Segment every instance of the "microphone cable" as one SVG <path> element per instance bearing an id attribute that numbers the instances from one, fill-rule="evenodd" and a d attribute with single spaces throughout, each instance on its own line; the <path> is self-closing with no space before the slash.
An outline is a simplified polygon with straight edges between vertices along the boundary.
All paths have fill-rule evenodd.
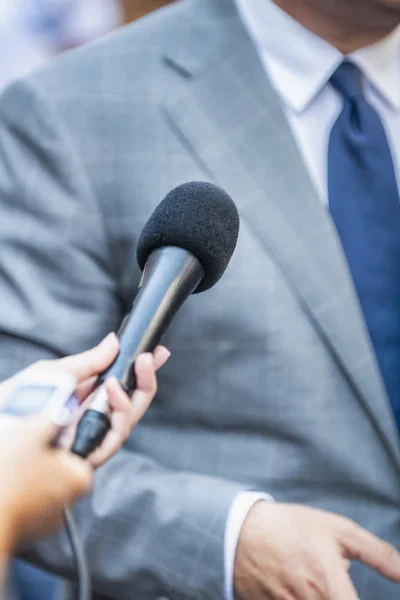
<path id="1" fill-rule="evenodd" d="M 67 534 L 73 554 L 77 576 L 76 600 L 92 600 L 92 593 L 89 567 L 88 565 L 87 558 L 74 516 L 70 508 L 65 506 L 64 511 L 64 520 Z"/>

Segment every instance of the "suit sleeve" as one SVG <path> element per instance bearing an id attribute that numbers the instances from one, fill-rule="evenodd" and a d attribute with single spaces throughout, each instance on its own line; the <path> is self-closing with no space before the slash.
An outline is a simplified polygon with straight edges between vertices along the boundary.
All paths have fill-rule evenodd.
<path id="1" fill-rule="evenodd" d="M 18 83 L 9 89 L 0 101 L 0 375 L 3 379 L 37 359 L 68 354 L 89 347 L 117 325 L 121 317 L 112 258 L 107 242 L 107 234 L 100 210 L 77 152 L 62 121 L 32 83 Z M 77 507 L 79 523 L 88 555 L 95 589 L 105 595 L 120 600 L 136 598 L 142 600 L 161 597 L 179 599 L 224 598 L 224 539 L 226 522 L 231 504 L 241 488 L 240 484 L 210 477 L 168 470 L 145 456 L 124 450 L 98 472 L 94 493 Z M 30 558 L 58 574 L 73 578 L 73 561 L 65 536 L 61 533 L 58 537 L 39 544 L 30 552 Z"/>
<path id="2" fill-rule="evenodd" d="M 27 84 L 19 82 L 7 90 L 0 101 L 0 378 L 4 378 L 39 358 L 60 356 L 90 347 L 106 333 L 115 328 L 120 318 L 115 281 L 112 275 L 112 265 L 102 216 L 79 162 L 76 152 L 55 116 L 38 93 Z"/>

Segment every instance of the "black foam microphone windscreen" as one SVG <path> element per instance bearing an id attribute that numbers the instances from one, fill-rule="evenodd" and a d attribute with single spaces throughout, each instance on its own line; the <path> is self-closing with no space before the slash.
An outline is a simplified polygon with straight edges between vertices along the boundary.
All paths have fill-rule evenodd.
<path id="1" fill-rule="evenodd" d="M 137 255 L 139 266 L 143 269 L 150 254 L 158 248 L 166 246 L 174 246 L 182 248 L 192 253 L 201 263 L 205 271 L 204 278 L 194 293 L 201 292 L 210 288 L 217 283 L 226 269 L 237 244 L 239 229 L 239 215 L 235 204 L 228 194 L 214 184 L 202 182 L 190 182 L 179 186 L 172 190 L 156 208 L 144 228 L 138 242 Z"/>

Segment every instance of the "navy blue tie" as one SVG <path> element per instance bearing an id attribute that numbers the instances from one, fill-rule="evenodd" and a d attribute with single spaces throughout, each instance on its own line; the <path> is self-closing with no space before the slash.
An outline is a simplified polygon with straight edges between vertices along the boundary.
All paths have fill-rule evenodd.
<path id="1" fill-rule="evenodd" d="M 356 66 L 348 62 L 343 62 L 331 79 L 331 83 L 343 98 L 344 104 L 342 111 L 333 127 L 330 137 L 328 155 L 328 189 L 330 210 L 343 246 L 365 318 L 372 342 L 397 423 L 400 429 L 400 201 L 392 157 L 384 128 L 376 110 L 364 99 L 361 73 Z"/>

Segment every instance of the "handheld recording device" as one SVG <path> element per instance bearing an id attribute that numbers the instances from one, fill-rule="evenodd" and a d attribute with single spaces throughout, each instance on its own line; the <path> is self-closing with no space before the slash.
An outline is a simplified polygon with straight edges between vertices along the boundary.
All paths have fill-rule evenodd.
<path id="1" fill-rule="evenodd" d="M 46 371 L 27 370 L 18 375 L 12 380 L 5 400 L 0 406 L 0 413 L 17 417 L 39 414 L 43 414 L 60 427 L 60 433 L 69 424 L 79 408 L 79 404 L 74 394 L 77 383 L 76 377 L 70 373 Z"/>

